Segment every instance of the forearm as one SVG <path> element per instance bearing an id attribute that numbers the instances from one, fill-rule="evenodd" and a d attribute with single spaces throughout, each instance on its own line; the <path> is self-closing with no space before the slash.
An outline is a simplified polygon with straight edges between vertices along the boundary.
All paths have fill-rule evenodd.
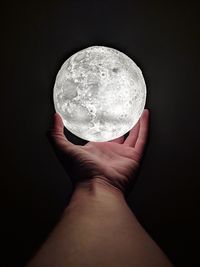
<path id="1" fill-rule="evenodd" d="M 171 265 L 165 256 L 152 239 L 147 234 L 140 225 L 129 208 L 122 194 L 118 191 L 96 181 L 85 187 L 77 187 L 72 197 L 69 205 L 66 209 L 60 222 L 28 267 L 60 267 L 64 266 L 73 267 L 103 267 L 127 267 L 132 266 L 143 267 L 147 266 L 150 267 L 166 267 Z"/>

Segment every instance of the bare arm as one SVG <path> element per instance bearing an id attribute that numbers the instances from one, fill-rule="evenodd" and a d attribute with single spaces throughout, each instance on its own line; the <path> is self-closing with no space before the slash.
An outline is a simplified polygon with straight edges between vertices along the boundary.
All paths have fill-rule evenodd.
<path id="1" fill-rule="evenodd" d="M 67 155 L 65 160 L 78 164 L 84 168 L 78 173 L 72 169 L 71 173 L 80 175 L 69 205 L 65 210 L 61 220 L 37 254 L 28 265 L 28 267 L 100 267 L 152 267 L 165 267 L 172 265 L 156 243 L 151 238 L 141 226 L 127 204 L 125 198 L 124 194 L 128 185 L 138 166 L 143 150 L 147 134 L 148 113 L 146 111 L 140 121 L 130 133 L 128 138 L 124 141 L 123 138 L 118 139 L 113 142 L 99 143 L 89 142 L 87 146 L 78 148 L 71 144 L 64 137 L 62 131 L 62 122 L 57 116 L 53 133 L 55 144 Z"/>
<path id="2" fill-rule="evenodd" d="M 138 222 L 132 212 L 129 208 L 122 194 L 118 191 L 109 187 L 99 181 L 94 181 L 84 186 L 77 187 L 68 206 L 65 211 L 62 219 L 36 256 L 28 266 L 31 267 L 62 267 L 66 266 L 71 267 L 135 267 L 168 267 L 172 266 L 169 261 L 157 245 L 149 236 Z"/>

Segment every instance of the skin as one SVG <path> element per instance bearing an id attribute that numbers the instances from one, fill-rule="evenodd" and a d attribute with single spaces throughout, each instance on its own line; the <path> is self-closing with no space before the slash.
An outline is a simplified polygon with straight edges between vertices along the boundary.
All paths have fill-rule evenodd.
<path id="1" fill-rule="evenodd" d="M 109 142 L 89 142 L 83 146 L 73 144 L 67 140 L 64 134 L 64 127 L 61 118 L 56 112 L 54 116 L 54 124 L 51 134 L 54 148 L 62 155 L 64 167 L 69 166 L 69 175 L 76 178 L 75 188 L 69 204 L 66 208 L 60 221 L 33 259 L 28 263 L 28 267 L 119 267 L 170 267 L 172 265 L 166 256 L 139 223 L 127 204 L 125 196 L 130 185 L 134 180 L 142 158 L 148 134 L 149 118 L 149 112 L 146 108 L 138 122 L 130 132 L 127 138 L 121 137 Z"/>

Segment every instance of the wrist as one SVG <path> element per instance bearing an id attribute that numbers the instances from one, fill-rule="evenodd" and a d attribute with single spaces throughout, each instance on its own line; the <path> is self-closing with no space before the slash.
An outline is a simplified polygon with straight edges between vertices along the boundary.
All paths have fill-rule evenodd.
<path id="1" fill-rule="evenodd" d="M 79 182 L 75 185 L 75 188 L 72 196 L 70 202 L 69 206 L 71 207 L 83 205 L 91 203 L 110 203 L 116 201 L 120 202 L 125 200 L 123 192 L 119 189 L 112 185 L 104 179 L 101 178 L 103 177 L 96 177 L 87 181 Z"/>
<path id="2" fill-rule="evenodd" d="M 91 179 L 86 181 L 77 183 L 75 189 L 83 189 L 94 194 L 102 193 L 104 194 L 113 195 L 116 197 L 124 197 L 122 190 L 121 190 L 110 183 L 109 183 L 105 177 L 95 177 Z"/>

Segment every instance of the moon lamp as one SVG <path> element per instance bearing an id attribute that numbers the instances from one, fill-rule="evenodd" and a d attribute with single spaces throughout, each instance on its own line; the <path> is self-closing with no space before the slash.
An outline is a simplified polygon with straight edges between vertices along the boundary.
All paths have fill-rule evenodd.
<path id="1" fill-rule="evenodd" d="M 70 132 L 84 140 L 98 142 L 103 142 L 112 140 L 126 134 L 138 121 L 144 109 L 146 98 L 146 87 L 143 75 L 140 69 L 133 60 L 123 53 L 113 48 L 102 46 L 92 46 L 76 52 L 64 62 L 59 71 L 56 77 L 53 95 L 54 104 L 56 112 L 61 116 L 64 125 Z"/>

